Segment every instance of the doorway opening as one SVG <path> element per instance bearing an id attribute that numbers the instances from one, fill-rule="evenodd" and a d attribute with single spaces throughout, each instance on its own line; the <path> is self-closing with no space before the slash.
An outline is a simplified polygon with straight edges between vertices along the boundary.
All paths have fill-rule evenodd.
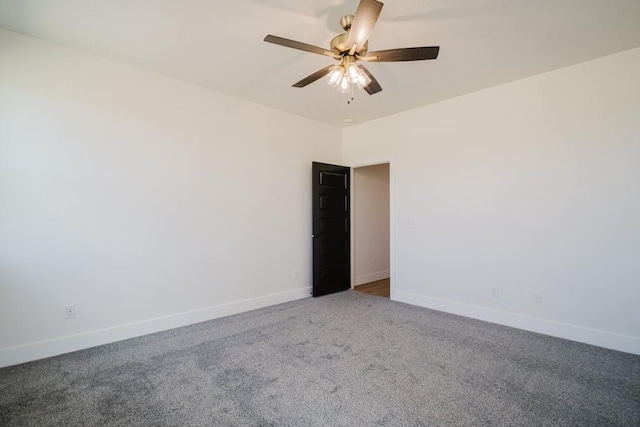
<path id="1" fill-rule="evenodd" d="M 390 167 L 390 162 L 352 168 L 352 285 L 354 290 L 374 295 L 390 298 L 391 290 L 391 250 Z"/>

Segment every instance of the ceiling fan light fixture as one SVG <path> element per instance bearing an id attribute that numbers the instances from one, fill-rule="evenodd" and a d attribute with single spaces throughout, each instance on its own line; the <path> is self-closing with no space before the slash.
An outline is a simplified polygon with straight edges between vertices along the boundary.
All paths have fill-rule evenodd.
<path id="1" fill-rule="evenodd" d="M 340 82 L 340 83 L 337 89 L 338 89 L 339 92 L 344 93 L 348 93 L 351 88 L 351 84 L 348 79 L 346 75 L 345 75 Z"/>
<path id="2" fill-rule="evenodd" d="M 330 43 L 330 50 L 294 40 L 268 34 L 264 39 L 265 42 L 329 57 L 339 61 L 335 66 L 329 65 L 315 72 L 291 86 L 298 88 L 304 87 L 324 77 L 329 85 L 336 88 L 343 93 L 350 92 L 349 104 L 353 99 L 354 85 L 372 95 L 381 92 L 382 88 L 374 76 L 363 65 L 357 66 L 356 62 L 360 60 L 374 62 L 395 62 L 433 60 L 438 57 L 440 46 L 429 46 L 389 49 L 385 50 L 369 52 L 369 37 L 378 19 L 384 4 L 377 0 L 360 0 L 354 15 L 343 16 L 339 23 L 346 32 L 333 37 Z"/>
<path id="3" fill-rule="evenodd" d="M 329 73 L 326 78 L 327 83 L 332 87 L 338 87 L 343 79 L 344 73 L 343 69 L 339 63 L 338 65 L 334 66 Z"/>
<path id="4" fill-rule="evenodd" d="M 363 89 L 368 86 L 371 82 L 372 81 L 367 74 L 362 71 L 363 70 L 359 70 L 358 69 L 359 73 L 357 84 L 359 88 L 359 89 Z"/>
<path id="5" fill-rule="evenodd" d="M 347 66 L 345 74 L 349 82 L 349 83 L 354 84 L 358 83 L 361 79 L 361 73 L 359 69 L 355 63 L 354 62 L 350 62 Z"/>

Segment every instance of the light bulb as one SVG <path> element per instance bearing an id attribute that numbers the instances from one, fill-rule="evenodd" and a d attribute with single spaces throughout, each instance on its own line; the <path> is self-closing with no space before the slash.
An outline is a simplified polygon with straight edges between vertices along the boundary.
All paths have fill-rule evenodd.
<path id="1" fill-rule="evenodd" d="M 360 71 L 358 67 L 355 63 L 352 62 L 348 64 L 345 75 L 346 75 L 349 81 L 349 83 L 356 84 L 360 79 Z"/>
<path id="2" fill-rule="evenodd" d="M 340 83 L 344 75 L 342 67 L 339 65 L 335 65 L 331 70 L 328 75 L 327 74 L 326 80 L 329 85 L 333 87 L 337 87 Z"/>
<path id="3" fill-rule="evenodd" d="M 343 76 L 343 77 L 338 87 L 338 91 L 342 93 L 344 93 L 348 92 L 351 86 L 351 85 L 346 76 Z"/>

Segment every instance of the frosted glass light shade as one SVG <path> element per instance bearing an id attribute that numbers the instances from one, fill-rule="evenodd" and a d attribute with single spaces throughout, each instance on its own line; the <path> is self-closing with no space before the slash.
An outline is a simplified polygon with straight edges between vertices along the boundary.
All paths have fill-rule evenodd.
<path id="1" fill-rule="evenodd" d="M 364 71 L 360 70 L 359 71 L 359 78 L 357 83 L 359 88 L 362 89 L 367 86 L 371 83 L 371 79 L 369 77 Z"/>
<path id="2" fill-rule="evenodd" d="M 344 75 L 338 87 L 338 91 L 342 93 L 345 93 L 349 91 L 351 87 L 351 85 L 347 77 L 345 76 Z"/>
<path id="3" fill-rule="evenodd" d="M 360 79 L 360 75 L 361 73 L 359 69 L 355 63 L 351 63 L 347 65 L 346 73 L 345 73 L 350 84 L 357 84 Z"/>
<path id="4" fill-rule="evenodd" d="M 327 74 L 326 80 L 329 85 L 333 87 L 337 87 L 340 83 L 343 77 L 344 73 L 342 68 L 340 65 L 336 65 L 336 66 L 332 68 L 328 75 Z"/>

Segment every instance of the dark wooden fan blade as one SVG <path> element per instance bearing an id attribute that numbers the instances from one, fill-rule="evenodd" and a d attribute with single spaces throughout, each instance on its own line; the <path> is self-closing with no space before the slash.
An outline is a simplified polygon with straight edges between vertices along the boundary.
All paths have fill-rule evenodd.
<path id="1" fill-rule="evenodd" d="M 383 6 L 383 3 L 375 0 L 361 0 L 356 11 L 351 27 L 349 31 L 348 42 L 349 47 L 356 45 L 356 50 L 360 50 L 367 41 L 377 21 Z"/>
<path id="2" fill-rule="evenodd" d="M 366 57 L 358 58 L 372 62 L 387 62 L 410 61 L 415 61 L 437 59 L 439 51 L 439 46 L 434 46 L 432 47 L 421 47 L 403 48 L 386 50 L 373 52 L 369 52 Z"/>
<path id="3" fill-rule="evenodd" d="M 337 58 L 339 56 L 334 53 L 328 50 L 319 47 L 296 41 L 276 36 L 271 35 L 267 35 L 264 39 L 264 41 L 278 45 L 313 53 L 328 56 L 333 58 Z"/>
<path id="4" fill-rule="evenodd" d="M 373 75 L 370 73 L 368 69 L 361 65 L 358 67 L 371 79 L 371 83 L 365 87 L 364 88 L 364 89 L 369 95 L 373 95 L 383 90 L 382 89 L 380 85 Z"/>
<path id="5" fill-rule="evenodd" d="M 292 86 L 297 88 L 301 88 L 306 86 L 327 75 L 335 65 L 330 65 L 306 77 L 293 85 Z"/>

